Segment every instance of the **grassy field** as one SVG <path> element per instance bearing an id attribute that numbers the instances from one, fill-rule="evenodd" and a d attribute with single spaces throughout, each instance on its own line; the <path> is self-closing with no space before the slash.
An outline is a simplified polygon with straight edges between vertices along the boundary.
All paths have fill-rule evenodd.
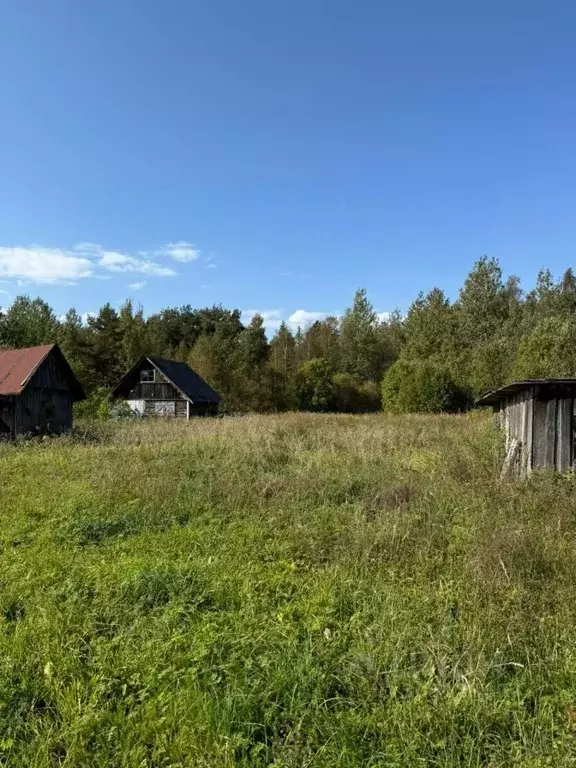
<path id="1" fill-rule="evenodd" d="M 317 416 L 300 414 L 193 421 L 190 425 L 142 424 L 104 425 L 99 434 L 0 447 L 0 766 L 130 766 L 273 766 L 285 768 L 353 766 L 557 766 L 576 765 L 576 479 L 543 474 L 524 484 L 500 484 L 495 466 L 496 438 L 489 418 L 478 414 L 456 417 Z"/>

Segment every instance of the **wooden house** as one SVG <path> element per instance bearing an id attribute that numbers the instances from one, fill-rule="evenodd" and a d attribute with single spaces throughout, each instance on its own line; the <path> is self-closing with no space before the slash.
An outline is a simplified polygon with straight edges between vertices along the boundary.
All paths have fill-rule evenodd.
<path id="1" fill-rule="evenodd" d="M 59 433 L 72 428 L 72 407 L 74 402 L 86 398 L 83 389 L 61 351 L 56 344 L 29 348 L 10 350 L 0 352 L 0 434 L 10 437 L 23 434 Z"/>
<path id="2" fill-rule="evenodd" d="M 112 398 L 124 400 L 137 415 L 146 416 L 189 419 L 192 415 L 206 415 L 216 413 L 221 399 L 217 392 L 213 389 L 194 371 L 184 362 L 145 356 L 125 374 L 112 391 Z"/>
<path id="3" fill-rule="evenodd" d="M 478 401 L 478 405 L 492 405 L 499 425 L 506 431 L 506 459 L 503 471 L 522 477 L 529 475 L 534 469 L 553 468 L 563 472 L 576 467 L 575 432 L 576 379 L 539 379 L 515 382 L 485 394 Z"/>

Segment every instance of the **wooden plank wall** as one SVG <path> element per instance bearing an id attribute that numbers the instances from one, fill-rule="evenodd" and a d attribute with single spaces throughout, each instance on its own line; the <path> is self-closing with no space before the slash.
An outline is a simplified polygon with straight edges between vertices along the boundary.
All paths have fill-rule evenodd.
<path id="1" fill-rule="evenodd" d="M 533 417 L 533 388 L 526 389 L 509 397 L 503 406 L 503 420 L 506 433 L 506 452 L 507 454 L 513 441 L 518 441 L 520 445 L 519 459 L 513 471 L 518 476 L 523 477 L 531 471 L 532 465 L 532 453 L 530 449 L 532 439 Z"/>
<path id="2" fill-rule="evenodd" d="M 513 395 L 508 399 L 506 407 L 507 441 L 508 445 L 512 439 L 517 439 L 524 443 L 525 437 L 525 423 L 526 399 L 523 393 L 518 393 Z"/>
<path id="3" fill-rule="evenodd" d="M 15 407 L 13 397 L 7 398 L 0 398 L 0 435 L 5 434 L 13 435 L 14 431 L 14 411 Z"/>
<path id="4" fill-rule="evenodd" d="M 70 390 L 70 382 L 66 371 L 60 363 L 58 358 L 54 354 L 50 354 L 43 362 L 33 376 L 28 385 L 29 387 L 38 388 L 47 388 L 68 391 Z"/>
<path id="5" fill-rule="evenodd" d="M 147 416 L 161 418 L 182 418 L 186 419 L 188 414 L 187 401 L 183 399 L 177 400 L 169 400 L 169 402 L 175 402 L 175 407 L 174 412 L 165 415 L 156 413 L 155 409 L 155 405 L 158 400 L 154 399 L 145 401 L 145 415 Z"/>
<path id="6" fill-rule="evenodd" d="M 15 434 L 35 433 L 44 430 L 49 426 L 51 431 L 60 432 L 72 428 L 72 392 L 53 389 L 39 389 L 28 386 L 21 396 L 17 398 L 15 412 Z M 50 424 L 46 425 L 46 414 L 48 407 L 51 412 Z"/>
<path id="7" fill-rule="evenodd" d="M 566 387 L 541 388 L 535 395 L 534 404 L 532 463 L 534 469 L 541 468 L 555 468 L 561 471 L 567 471 L 573 464 L 572 430 L 573 393 Z"/>
<path id="8" fill-rule="evenodd" d="M 572 398 L 565 397 L 557 400 L 557 439 L 556 443 L 557 447 L 556 466 L 559 471 L 564 472 L 569 470 L 571 466 L 572 440 Z"/>

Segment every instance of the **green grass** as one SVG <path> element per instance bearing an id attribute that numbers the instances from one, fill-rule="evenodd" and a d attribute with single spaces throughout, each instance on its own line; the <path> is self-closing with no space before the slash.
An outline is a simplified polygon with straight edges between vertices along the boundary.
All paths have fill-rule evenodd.
<path id="1" fill-rule="evenodd" d="M 292 768 L 327 766 L 564 766 L 576 762 L 576 479 L 542 474 L 523 484 L 499 484 L 495 458 L 497 443 L 489 418 L 476 414 L 458 417 L 313 416 L 300 414 L 195 421 L 189 424 L 106 424 L 97 435 L 0 447 L 0 766 L 151 766 L 270 766 Z"/>

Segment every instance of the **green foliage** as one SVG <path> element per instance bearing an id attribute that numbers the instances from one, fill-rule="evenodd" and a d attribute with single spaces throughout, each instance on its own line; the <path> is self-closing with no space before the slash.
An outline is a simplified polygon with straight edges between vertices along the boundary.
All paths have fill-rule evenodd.
<path id="1" fill-rule="evenodd" d="M 432 361 L 412 361 L 400 359 L 387 372 L 382 383 L 382 406 L 384 411 L 394 413 L 418 412 L 423 413 L 456 412 L 465 410 L 469 403 L 469 396 L 454 381 L 446 368 Z"/>
<path id="2" fill-rule="evenodd" d="M 530 335 L 525 336 L 520 342 L 513 373 L 513 378 L 542 378 L 549 377 L 576 376 L 576 320 L 572 318 L 550 317 L 541 321 Z"/>
<path id="3" fill-rule="evenodd" d="M 441 290 L 435 288 L 426 295 L 420 294 L 411 306 L 406 316 L 405 327 L 406 340 L 404 356 L 415 359 L 419 359 L 437 356 L 441 353 L 445 355 L 452 353 L 457 347 L 457 323 L 454 308 Z"/>
<path id="4" fill-rule="evenodd" d="M 304 410 L 315 411 L 327 411 L 331 409 L 333 395 L 332 368 L 327 360 L 321 358 L 308 361 L 301 366 L 298 377 L 297 389 L 300 408 Z"/>
<path id="5" fill-rule="evenodd" d="M 6 312 L 0 316 L 0 347 L 25 347 L 36 346 L 53 342 L 56 335 L 57 321 L 53 311 L 45 301 L 39 298 L 33 300 L 26 296 L 18 296 Z"/>
<path id="6" fill-rule="evenodd" d="M 380 410 L 380 393 L 378 385 L 374 382 L 364 382 L 360 383 L 349 374 L 343 373 L 337 373 L 332 376 L 332 395 L 331 402 L 332 410 L 344 413 L 362 413 Z"/>
<path id="7" fill-rule="evenodd" d="M 223 397 L 222 413 L 270 412 L 301 409 L 354 413 L 379 409 L 382 379 L 398 359 L 403 362 L 386 379 L 385 388 L 394 387 L 385 400 L 397 403 L 396 391 L 402 391 L 402 404 L 386 407 L 423 410 L 460 407 L 462 391 L 474 396 L 521 376 L 576 375 L 576 278 L 570 268 L 556 281 L 549 271 L 539 273 L 535 287 L 524 295 L 516 276 L 505 277 L 497 260 L 484 257 L 475 263 L 454 302 L 439 287 L 418 295 L 404 316 L 399 311 L 377 314 L 364 288 L 357 291 L 351 305 L 341 317 L 330 316 L 293 331 L 284 321 L 269 340 L 262 319 L 257 313 L 246 326 L 241 322 L 241 312 L 217 305 L 200 309 L 188 305 L 167 308 L 146 318 L 143 309 L 126 300 L 118 312 L 109 303 L 85 322 L 73 308 L 59 321 L 45 302 L 20 296 L 0 319 L 0 346 L 18 346 L 57 341 L 89 395 L 99 387 L 111 387 L 139 357 L 148 354 L 188 361 Z M 421 395 L 414 391 L 414 383 L 424 370 L 434 373 L 431 382 L 420 387 Z M 409 381 L 400 382 L 404 370 Z"/>
<path id="8" fill-rule="evenodd" d="M 383 372 L 393 359 L 393 352 L 385 332 L 385 326 L 379 323 L 373 307 L 367 297 L 366 289 L 359 289 L 355 294 L 352 307 L 346 311 L 342 319 L 340 333 L 340 354 L 341 370 L 361 382 L 372 381 L 379 381 Z"/>
<path id="9" fill-rule="evenodd" d="M 106 442 L 79 443 L 67 438 L 0 448 L 2 582 L 0 592 L 0 763 L 10 768 L 246 767 L 313 768 L 569 766 L 576 762 L 573 703 L 576 692 L 575 478 L 540 475 L 521 487 L 495 481 L 494 432 L 489 416 L 363 416 L 292 414 L 170 424 L 150 422 L 99 425 Z"/>
<path id="10" fill-rule="evenodd" d="M 86 400 L 75 403 L 74 408 L 74 415 L 75 419 L 93 421 L 97 420 L 102 421 L 109 421 L 111 404 L 110 399 L 110 389 L 107 387 L 97 387 Z"/>
<path id="11" fill-rule="evenodd" d="M 293 378 L 296 368 L 296 342 L 293 334 L 286 323 L 282 322 L 277 332 L 274 336 L 270 344 L 270 360 L 271 368 L 276 371 L 287 380 Z"/>

